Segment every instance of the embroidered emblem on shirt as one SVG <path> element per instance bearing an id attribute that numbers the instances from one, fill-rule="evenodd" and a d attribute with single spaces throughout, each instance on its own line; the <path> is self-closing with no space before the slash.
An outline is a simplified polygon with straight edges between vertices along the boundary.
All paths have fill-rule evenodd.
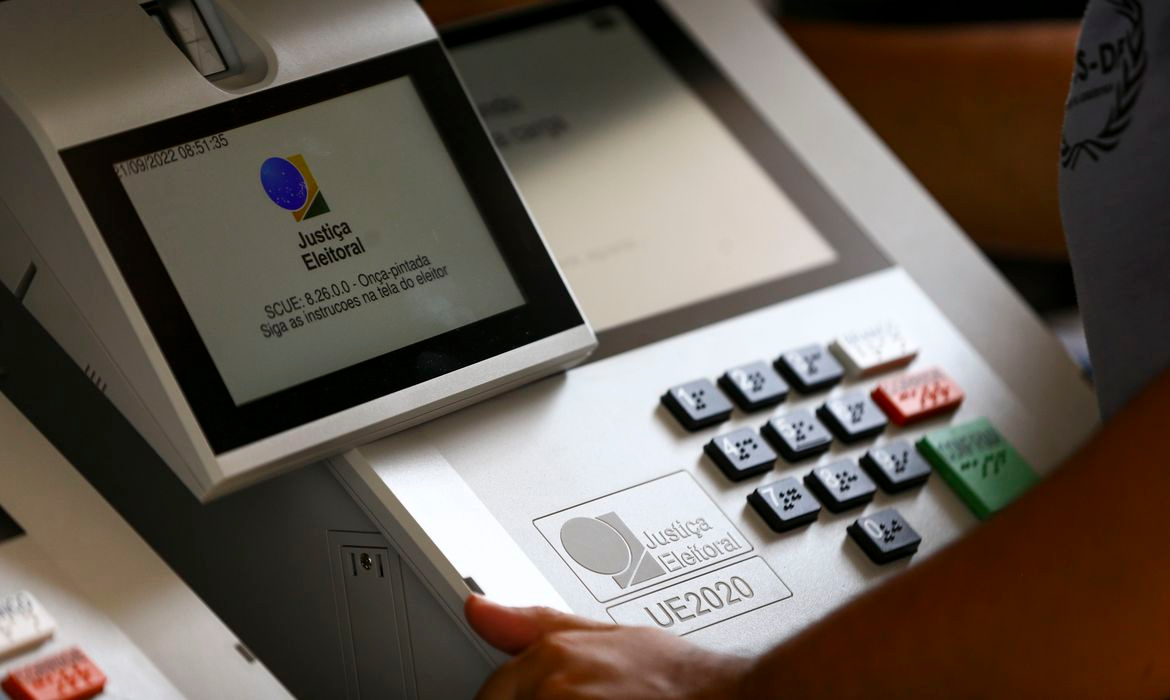
<path id="1" fill-rule="evenodd" d="M 1107 97 L 1113 98 L 1106 111 L 1093 121 L 1100 120 L 1100 127 L 1080 138 L 1070 138 L 1069 125 L 1071 119 L 1067 118 L 1061 146 L 1061 164 L 1064 169 L 1074 170 L 1084 155 L 1095 161 L 1116 149 L 1132 120 L 1144 81 L 1147 63 L 1143 7 L 1140 0 L 1108 0 L 1108 4 L 1123 21 L 1125 32 L 1114 39 L 1100 42 L 1095 49 L 1084 41 L 1077 54 L 1073 86 L 1066 107 L 1070 117 L 1073 111 Z"/>

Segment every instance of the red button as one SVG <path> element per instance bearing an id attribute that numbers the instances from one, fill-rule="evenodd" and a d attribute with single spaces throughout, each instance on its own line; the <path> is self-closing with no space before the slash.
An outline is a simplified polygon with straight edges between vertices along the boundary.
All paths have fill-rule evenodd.
<path id="1" fill-rule="evenodd" d="M 103 691 L 107 678 L 79 648 L 71 648 L 12 671 L 0 686 L 14 700 L 81 700 L 95 696 Z"/>
<path id="2" fill-rule="evenodd" d="M 966 395 L 958 385 L 939 369 L 929 369 L 924 371 L 897 376 L 881 382 L 872 393 L 872 397 L 895 424 L 903 426 L 957 409 Z"/>

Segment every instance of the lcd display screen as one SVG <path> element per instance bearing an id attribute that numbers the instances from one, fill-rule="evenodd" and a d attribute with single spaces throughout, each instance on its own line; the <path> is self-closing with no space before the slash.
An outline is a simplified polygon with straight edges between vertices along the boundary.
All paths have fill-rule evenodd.
<path id="1" fill-rule="evenodd" d="M 425 383 L 582 326 L 584 320 L 439 42 L 432 41 L 341 68 L 254 91 L 61 151 L 61 157 L 145 324 L 213 451 L 218 455 Z"/>
<path id="2" fill-rule="evenodd" d="M 409 77 L 403 77 L 302 108 L 116 163 L 114 169 L 234 402 L 239 405 L 525 304 L 525 299 Z"/>

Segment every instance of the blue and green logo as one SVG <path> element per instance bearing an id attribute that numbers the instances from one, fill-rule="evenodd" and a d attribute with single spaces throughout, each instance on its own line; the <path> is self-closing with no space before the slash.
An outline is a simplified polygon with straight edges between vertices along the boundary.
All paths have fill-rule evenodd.
<path id="1" fill-rule="evenodd" d="M 284 209 L 292 212 L 295 221 L 299 222 L 329 212 L 329 207 L 302 155 L 294 155 L 286 158 L 272 157 L 265 160 L 260 169 L 260 181 L 267 195 L 274 203 Z"/>

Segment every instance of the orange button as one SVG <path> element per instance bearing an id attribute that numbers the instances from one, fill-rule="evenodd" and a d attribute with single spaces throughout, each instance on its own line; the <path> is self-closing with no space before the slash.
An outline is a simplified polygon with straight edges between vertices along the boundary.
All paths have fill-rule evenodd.
<path id="1" fill-rule="evenodd" d="M 881 382 L 872 393 L 872 397 L 895 424 L 902 426 L 957 409 L 966 395 L 956 383 L 939 369 L 933 368 L 926 370 L 894 377 Z"/>
<path id="2" fill-rule="evenodd" d="M 12 671 L 0 686 L 14 700 L 81 700 L 95 696 L 103 691 L 107 678 L 96 665 L 78 648 L 71 648 Z"/>

